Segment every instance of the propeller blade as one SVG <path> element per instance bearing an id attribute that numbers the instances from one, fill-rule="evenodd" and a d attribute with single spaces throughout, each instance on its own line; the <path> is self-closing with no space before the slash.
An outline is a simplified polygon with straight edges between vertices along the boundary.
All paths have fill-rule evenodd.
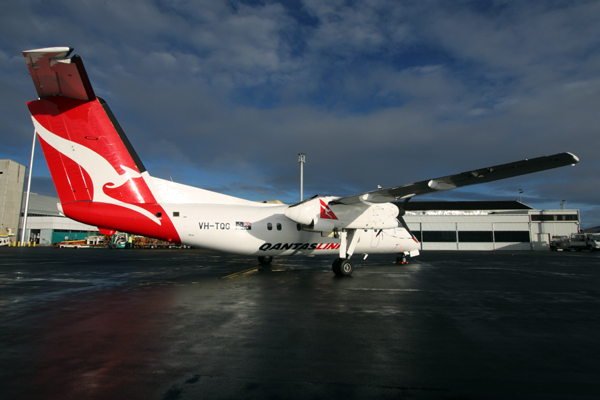
<path id="1" fill-rule="evenodd" d="M 399 209 L 398 219 L 401 224 L 411 236 L 414 241 L 418 243 L 419 243 L 415 236 L 414 235 L 409 228 L 406 222 L 403 218 L 406 212 L 404 208 L 408 202 L 412 197 L 407 197 L 404 201 Z"/>
<path id="2" fill-rule="evenodd" d="M 414 235 L 409 228 L 403 217 L 400 216 L 398 219 L 399 221 L 406 230 L 411 236 L 414 241 L 418 243 L 419 243 L 415 236 Z"/>

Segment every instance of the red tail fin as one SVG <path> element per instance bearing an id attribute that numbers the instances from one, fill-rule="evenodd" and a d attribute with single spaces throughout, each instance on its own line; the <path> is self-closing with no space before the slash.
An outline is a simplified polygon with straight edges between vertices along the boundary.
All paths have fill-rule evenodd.
<path id="1" fill-rule="evenodd" d="M 144 167 L 106 103 L 95 96 L 80 59 L 74 57 L 69 59 L 65 58 L 68 53 L 56 51 L 66 48 L 52 48 L 24 52 L 36 87 L 43 86 L 43 90 L 38 89 L 40 100 L 29 102 L 28 106 L 57 190 L 65 215 L 79 221 L 109 230 L 118 230 L 179 242 L 179 237 L 170 219 L 156 199 L 148 185 L 148 176 Z"/>

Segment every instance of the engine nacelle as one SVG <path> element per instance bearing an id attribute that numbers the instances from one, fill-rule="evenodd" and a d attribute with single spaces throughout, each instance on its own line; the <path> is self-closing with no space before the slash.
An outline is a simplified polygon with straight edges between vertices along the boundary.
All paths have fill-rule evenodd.
<path id="1" fill-rule="evenodd" d="M 285 211 L 285 215 L 292 220 L 306 226 L 315 231 L 329 232 L 335 229 L 385 229 L 398 227 L 398 222 L 396 218 L 399 213 L 398 207 L 390 203 L 368 204 L 363 203 L 350 205 L 340 204 L 329 204 L 335 197 L 316 197 L 290 207 Z"/>

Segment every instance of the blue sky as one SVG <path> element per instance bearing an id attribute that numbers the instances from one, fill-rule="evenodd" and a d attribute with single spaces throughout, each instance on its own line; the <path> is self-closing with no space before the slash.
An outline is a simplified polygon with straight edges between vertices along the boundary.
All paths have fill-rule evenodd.
<path id="1" fill-rule="evenodd" d="M 299 152 L 306 153 L 304 197 L 316 194 L 348 195 L 376 188 L 399 185 L 497 164 L 570 150 L 582 159 L 579 165 L 422 198 L 432 200 L 514 200 L 523 188 L 523 202 L 539 209 L 558 209 L 562 199 L 568 208 L 581 209 L 583 228 L 600 225 L 599 155 L 600 139 L 600 1 L 420 1 L 372 0 L 368 2 L 332 0 L 263 1 L 24 1 L 5 3 L 0 20 L 0 113 L 2 145 L 0 155 L 28 166 L 33 130 L 25 102 L 37 98 L 21 52 L 28 49 L 55 46 L 70 46 L 82 57 L 95 90 L 109 104 L 149 172 L 155 176 L 255 200 L 277 199 L 292 203 L 299 199 Z M 48 169 L 38 146 L 34 164 L 34 193 L 53 195 Z"/>

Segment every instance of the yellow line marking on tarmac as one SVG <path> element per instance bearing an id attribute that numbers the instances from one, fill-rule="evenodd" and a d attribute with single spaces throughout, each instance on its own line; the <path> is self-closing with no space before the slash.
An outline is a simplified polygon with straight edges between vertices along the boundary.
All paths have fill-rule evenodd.
<path id="1" fill-rule="evenodd" d="M 259 266 L 255 266 L 255 267 L 248 268 L 248 269 L 233 273 L 225 276 L 220 279 L 232 278 L 248 273 L 258 270 Z"/>

